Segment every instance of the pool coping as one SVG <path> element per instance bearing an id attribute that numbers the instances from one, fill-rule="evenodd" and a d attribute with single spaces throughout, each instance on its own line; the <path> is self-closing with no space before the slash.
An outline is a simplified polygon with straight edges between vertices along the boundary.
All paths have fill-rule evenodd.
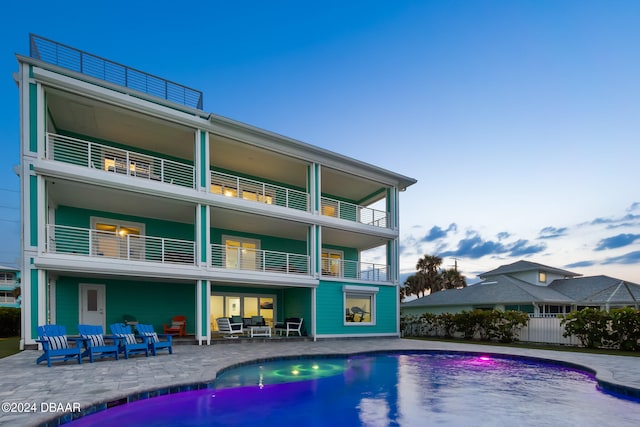
<path id="1" fill-rule="evenodd" d="M 634 400 L 640 400 L 640 388 L 627 385 L 616 382 L 611 372 L 605 368 L 599 367 L 600 371 L 592 367 L 580 363 L 548 357 L 529 355 L 515 354 L 501 347 L 501 352 L 446 349 L 423 349 L 419 348 L 385 349 L 358 351 L 321 353 L 302 355 L 276 355 L 265 357 L 259 357 L 227 365 L 217 370 L 212 379 L 196 382 L 190 382 L 149 389 L 124 395 L 120 398 L 112 399 L 90 405 L 77 412 L 68 413 L 45 421 L 38 425 L 45 427 L 51 427 L 63 425 L 87 416 L 104 411 L 111 408 L 126 404 L 161 396 L 183 392 L 214 388 L 216 379 L 221 373 L 240 367 L 269 361 L 286 360 L 322 359 L 387 354 L 442 354 L 476 356 L 485 356 L 510 360 L 523 360 L 565 367 L 587 373 L 593 376 L 602 392 L 622 398 Z"/>

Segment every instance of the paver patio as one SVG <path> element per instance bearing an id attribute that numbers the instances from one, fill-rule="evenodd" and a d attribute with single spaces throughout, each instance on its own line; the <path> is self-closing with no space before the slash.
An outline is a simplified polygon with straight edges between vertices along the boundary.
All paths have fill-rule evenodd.
<path id="1" fill-rule="evenodd" d="M 98 404 L 115 401 L 150 390 L 167 389 L 177 390 L 181 386 L 209 383 L 214 380 L 218 371 L 232 365 L 257 359 L 284 356 L 334 354 L 350 354 L 362 352 L 397 350 L 437 350 L 508 354 L 548 359 L 580 365 L 595 371 L 598 380 L 613 385 L 633 389 L 640 395 L 640 357 L 616 356 L 470 344 L 388 338 L 378 339 L 323 340 L 317 341 L 272 341 L 265 339 L 259 342 L 237 342 L 207 346 L 185 345 L 175 345 L 173 356 L 164 353 L 155 357 L 134 357 L 117 361 L 107 359 L 90 364 L 87 359 L 80 365 L 73 362 L 57 363 L 52 367 L 34 364 L 41 351 L 28 350 L 0 360 L 3 375 L 0 379 L 0 402 L 35 403 L 35 411 L 27 413 L 6 412 L 4 405 L 0 417 L 0 425 L 23 426 L 39 425 L 57 418 L 64 413 L 50 412 L 51 408 L 67 408 L 79 404 L 83 410 Z"/>

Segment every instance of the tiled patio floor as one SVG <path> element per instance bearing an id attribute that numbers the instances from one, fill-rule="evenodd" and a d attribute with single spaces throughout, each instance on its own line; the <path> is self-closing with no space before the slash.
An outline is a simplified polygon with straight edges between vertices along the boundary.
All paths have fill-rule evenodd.
<path id="1" fill-rule="evenodd" d="M 271 341 L 267 339 L 251 342 L 240 340 L 232 343 L 207 346 L 187 345 L 174 345 L 174 355 L 164 353 L 155 357 L 134 357 L 127 360 L 104 359 L 91 364 L 84 360 L 82 365 L 73 362 L 57 363 L 50 369 L 45 363 L 38 365 L 34 364 L 41 351 L 27 350 L 0 360 L 0 402 L 35 403 L 35 412 L 25 413 L 6 412 L 4 405 L 0 417 L 0 425 L 22 426 L 39 425 L 64 414 L 44 411 L 48 404 L 79 404 L 82 409 L 132 396 L 142 392 L 184 385 L 211 383 L 220 369 L 239 363 L 258 359 L 282 356 L 333 354 L 347 354 L 385 350 L 437 350 L 494 353 L 543 358 L 581 365 L 596 372 L 598 380 L 616 386 L 631 389 L 640 394 L 640 358 L 636 357 L 602 355 L 519 348 L 496 347 L 488 345 L 451 343 L 390 338 L 372 339 L 326 340 L 312 341 Z"/>

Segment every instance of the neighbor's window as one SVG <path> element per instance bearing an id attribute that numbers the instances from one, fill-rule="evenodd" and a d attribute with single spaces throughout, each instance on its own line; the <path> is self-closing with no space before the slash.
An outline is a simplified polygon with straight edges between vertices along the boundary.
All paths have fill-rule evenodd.
<path id="1" fill-rule="evenodd" d="M 547 279 L 546 272 L 539 272 L 539 277 L 538 279 L 540 283 L 546 283 Z"/>
<path id="2" fill-rule="evenodd" d="M 6 272 L 0 272 L 0 284 L 11 284 L 15 283 L 15 277 L 14 273 Z"/>
<path id="3" fill-rule="evenodd" d="M 379 288 L 372 287 L 348 286 L 346 285 L 343 287 L 344 299 L 345 324 L 375 324 L 376 296 Z"/>

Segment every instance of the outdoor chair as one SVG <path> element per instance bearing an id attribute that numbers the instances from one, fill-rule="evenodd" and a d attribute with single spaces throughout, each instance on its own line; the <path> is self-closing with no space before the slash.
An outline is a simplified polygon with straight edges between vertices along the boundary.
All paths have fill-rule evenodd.
<path id="1" fill-rule="evenodd" d="M 177 315 L 172 318 L 172 322 L 170 325 L 164 324 L 163 326 L 165 334 L 177 335 L 178 336 L 186 336 L 186 317 L 182 315 Z"/>
<path id="2" fill-rule="evenodd" d="M 149 324 L 138 324 L 137 327 L 138 332 L 145 341 L 148 347 L 151 351 L 153 356 L 157 356 L 157 351 L 165 349 L 168 350 L 169 354 L 172 354 L 172 335 L 168 334 L 158 334 L 154 331 L 154 327 Z"/>
<path id="3" fill-rule="evenodd" d="M 149 347 L 146 339 L 140 338 L 141 341 L 134 335 L 132 327 L 121 323 L 110 324 L 111 333 L 120 339 L 118 345 L 120 352 L 124 353 L 125 359 L 128 359 L 130 354 L 144 353 L 147 358 L 149 354 Z"/>
<path id="4" fill-rule="evenodd" d="M 288 337 L 290 332 L 293 333 L 297 331 L 298 335 L 302 336 L 301 330 L 303 321 L 303 318 L 287 318 L 284 323 L 276 324 L 275 331 L 281 335 L 285 332 Z"/>
<path id="5" fill-rule="evenodd" d="M 240 335 L 244 334 L 243 323 L 231 323 L 230 319 L 225 317 L 215 319 L 217 320 L 218 330 L 221 334 L 223 334 L 225 338 L 237 338 L 236 334 Z"/>
<path id="6" fill-rule="evenodd" d="M 52 360 L 61 360 L 65 361 L 76 358 L 80 365 L 82 362 L 82 340 L 67 337 L 65 327 L 56 325 L 43 325 L 38 327 L 38 338 L 37 342 L 41 344 L 44 352 L 36 361 L 37 365 L 46 359 L 47 365 L 50 368 Z M 75 341 L 75 346 L 69 346 L 69 340 Z"/>
<path id="7" fill-rule="evenodd" d="M 86 349 L 83 353 L 82 357 L 88 356 L 91 364 L 94 362 L 94 358 L 113 357 L 117 360 L 119 360 L 119 350 L 118 343 L 121 338 L 110 336 L 105 336 L 101 325 L 78 325 L 78 330 L 84 342 Z M 106 341 L 111 341 L 113 344 L 107 344 Z"/>

